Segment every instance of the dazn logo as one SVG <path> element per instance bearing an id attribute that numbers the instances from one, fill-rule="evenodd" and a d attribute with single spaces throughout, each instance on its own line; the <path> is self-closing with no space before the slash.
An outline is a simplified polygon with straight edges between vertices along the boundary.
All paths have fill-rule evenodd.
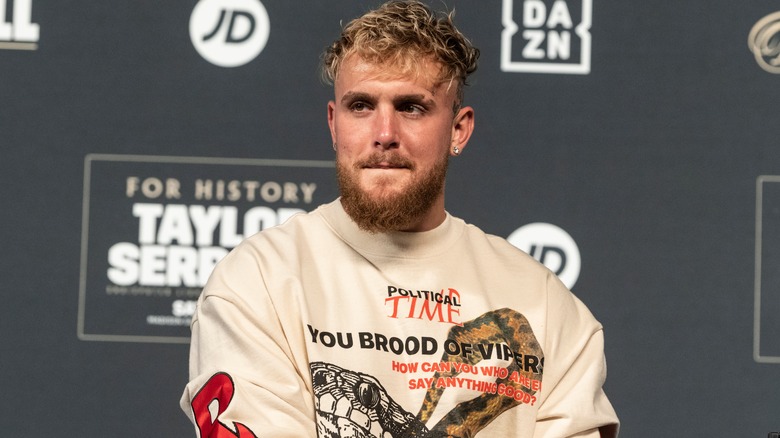
<path id="1" fill-rule="evenodd" d="M 591 0 L 503 0 L 502 9 L 502 23 L 504 27 L 501 44 L 501 70 L 507 72 L 590 74 L 591 61 L 591 37 L 590 33 L 592 10 Z"/>

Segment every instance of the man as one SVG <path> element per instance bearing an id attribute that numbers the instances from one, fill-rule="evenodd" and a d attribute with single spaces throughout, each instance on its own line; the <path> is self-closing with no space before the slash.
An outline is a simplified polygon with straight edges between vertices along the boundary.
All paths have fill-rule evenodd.
<path id="1" fill-rule="evenodd" d="M 392 1 L 350 23 L 324 56 L 324 72 L 334 85 L 335 99 L 328 104 L 328 121 L 335 151 L 341 198 L 245 240 L 218 265 L 202 294 L 192 327 L 190 381 L 180 402 L 203 437 L 515 437 L 616 436 L 618 419 L 602 390 L 605 373 L 602 327 L 548 269 L 502 240 L 447 214 L 444 205 L 444 183 L 448 160 L 463 153 L 474 127 L 474 110 L 461 104 L 466 77 L 475 70 L 478 52 L 453 26 L 450 16 L 436 17 L 421 3 Z"/>

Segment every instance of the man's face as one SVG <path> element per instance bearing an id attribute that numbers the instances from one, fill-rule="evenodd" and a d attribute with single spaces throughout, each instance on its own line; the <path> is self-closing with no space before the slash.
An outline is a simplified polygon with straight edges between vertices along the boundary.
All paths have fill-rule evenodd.
<path id="1" fill-rule="evenodd" d="M 404 73 L 383 65 L 371 64 L 352 54 L 344 61 L 334 85 L 336 99 L 328 104 L 328 120 L 333 140 L 337 150 L 337 169 L 344 208 L 361 227 L 369 231 L 421 231 L 435 227 L 444 219 L 444 183 L 448 158 L 454 146 L 463 149 L 473 127 L 473 111 L 467 107 L 454 114 L 453 107 L 456 96 L 456 83 L 438 82 L 439 64 L 424 61 L 418 71 Z"/>

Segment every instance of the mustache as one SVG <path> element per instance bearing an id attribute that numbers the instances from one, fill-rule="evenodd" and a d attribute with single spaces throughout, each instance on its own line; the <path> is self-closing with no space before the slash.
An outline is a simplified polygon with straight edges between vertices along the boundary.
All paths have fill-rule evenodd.
<path id="1" fill-rule="evenodd" d="M 357 168 L 373 167 L 377 167 L 381 165 L 387 165 L 393 167 L 399 167 L 411 169 L 414 169 L 414 163 L 410 160 L 403 157 L 395 153 L 374 153 L 366 158 L 355 163 Z"/>

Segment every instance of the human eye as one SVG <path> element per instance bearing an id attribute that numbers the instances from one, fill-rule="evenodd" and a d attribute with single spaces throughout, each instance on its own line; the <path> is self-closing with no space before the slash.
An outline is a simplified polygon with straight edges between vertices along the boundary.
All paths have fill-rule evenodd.
<path id="1" fill-rule="evenodd" d="M 417 115 L 425 113 L 425 109 L 422 105 L 410 102 L 406 102 L 399 105 L 399 111 L 408 114 L 412 114 Z"/>
<path id="2" fill-rule="evenodd" d="M 358 114 L 367 112 L 373 108 L 375 101 L 371 95 L 361 92 L 349 92 L 344 95 L 341 101 L 343 106 L 347 111 Z"/>
<path id="3" fill-rule="evenodd" d="M 396 111 L 410 117 L 420 117 L 431 111 L 435 106 L 433 101 L 427 98 L 423 95 L 413 94 L 411 95 L 406 95 L 398 96 L 395 100 L 395 105 Z"/>
<path id="4" fill-rule="evenodd" d="M 349 107 L 350 111 L 355 112 L 364 112 L 369 110 L 371 108 L 370 107 L 367 102 L 361 101 L 350 102 Z"/>

